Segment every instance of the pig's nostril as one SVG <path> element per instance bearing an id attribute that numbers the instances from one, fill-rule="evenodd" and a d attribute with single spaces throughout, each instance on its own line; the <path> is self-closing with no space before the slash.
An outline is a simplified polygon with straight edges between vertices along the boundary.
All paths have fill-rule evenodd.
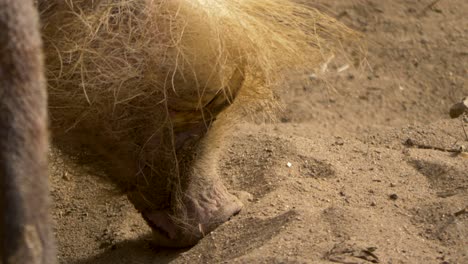
<path id="1" fill-rule="evenodd" d="M 241 211 L 241 209 L 240 209 L 236 211 L 228 218 L 228 221 L 230 221 L 233 217 L 238 215 Z"/>

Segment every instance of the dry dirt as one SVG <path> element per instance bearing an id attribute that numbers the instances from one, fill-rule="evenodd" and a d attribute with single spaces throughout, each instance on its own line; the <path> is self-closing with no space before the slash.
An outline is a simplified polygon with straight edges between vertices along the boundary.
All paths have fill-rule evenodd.
<path id="1" fill-rule="evenodd" d="M 244 196 L 245 207 L 242 212 L 207 236 L 193 248 L 179 251 L 155 248 L 150 244 L 150 231 L 123 194 L 119 193 L 104 173 L 94 168 L 99 157 L 85 152 L 70 157 L 51 149 L 51 178 L 54 204 L 53 213 L 61 263 L 184 263 L 468 263 L 468 156 L 445 151 L 461 145 L 468 146 L 460 120 L 450 120 L 447 113 L 450 106 L 468 94 L 467 80 L 468 64 L 468 0 L 391 0 L 318 0 L 314 4 L 354 28 L 366 34 L 368 41 L 368 67 L 360 70 L 345 67 L 336 60 L 329 64 L 325 75 L 310 79 L 310 73 L 291 76 L 291 86 L 283 96 L 287 106 L 280 123 L 259 125 L 251 123 L 239 124 L 219 163 L 219 170 L 232 192 L 249 192 L 253 197 Z"/>

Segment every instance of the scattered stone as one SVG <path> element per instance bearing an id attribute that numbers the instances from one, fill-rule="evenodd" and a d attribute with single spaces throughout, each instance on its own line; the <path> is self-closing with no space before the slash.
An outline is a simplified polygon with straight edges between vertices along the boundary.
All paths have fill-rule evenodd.
<path id="1" fill-rule="evenodd" d="M 67 173 L 69 172 L 64 171 L 66 172 L 63 172 L 62 178 L 67 181 L 70 181 L 71 180 L 71 176 Z"/>
<path id="2" fill-rule="evenodd" d="M 468 111 L 468 96 L 464 98 L 463 97 L 462 101 L 455 104 L 450 108 L 449 114 L 451 118 L 456 118 Z"/>
<path id="3" fill-rule="evenodd" d="M 391 194 L 389 197 L 390 199 L 395 201 L 396 200 L 399 198 L 397 194 Z"/>

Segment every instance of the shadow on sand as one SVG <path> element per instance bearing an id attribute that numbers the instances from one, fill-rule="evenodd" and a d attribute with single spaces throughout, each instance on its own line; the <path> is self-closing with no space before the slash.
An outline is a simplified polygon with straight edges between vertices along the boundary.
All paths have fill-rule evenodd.
<path id="1" fill-rule="evenodd" d="M 182 253 L 190 249 L 189 248 L 183 249 L 177 249 L 157 248 L 153 247 L 149 241 L 149 238 L 146 237 L 135 240 L 124 241 L 124 242 L 114 244 L 102 253 L 88 258 L 71 262 L 71 264 L 138 264 L 142 263 L 149 264 L 156 263 L 160 264 L 168 263 L 177 258 Z"/>

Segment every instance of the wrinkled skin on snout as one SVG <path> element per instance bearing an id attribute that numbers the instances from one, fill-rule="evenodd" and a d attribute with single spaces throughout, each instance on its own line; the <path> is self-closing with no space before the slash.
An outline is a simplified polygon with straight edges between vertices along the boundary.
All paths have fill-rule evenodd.
<path id="1" fill-rule="evenodd" d="M 216 158 L 202 153 L 203 157 L 197 157 L 190 166 L 186 181 L 183 190 L 181 190 L 181 201 L 173 200 L 170 204 L 168 208 L 160 210 L 150 210 L 142 212 L 144 218 L 153 230 L 155 243 L 163 246 L 176 247 L 182 247 L 194 245 L 199 240 L 241 210 L 242 204 L 236 197 L 229 193 L 210 162 L 215 162 Z M 172 196 L 178 196 L 173 193 Z"/>

